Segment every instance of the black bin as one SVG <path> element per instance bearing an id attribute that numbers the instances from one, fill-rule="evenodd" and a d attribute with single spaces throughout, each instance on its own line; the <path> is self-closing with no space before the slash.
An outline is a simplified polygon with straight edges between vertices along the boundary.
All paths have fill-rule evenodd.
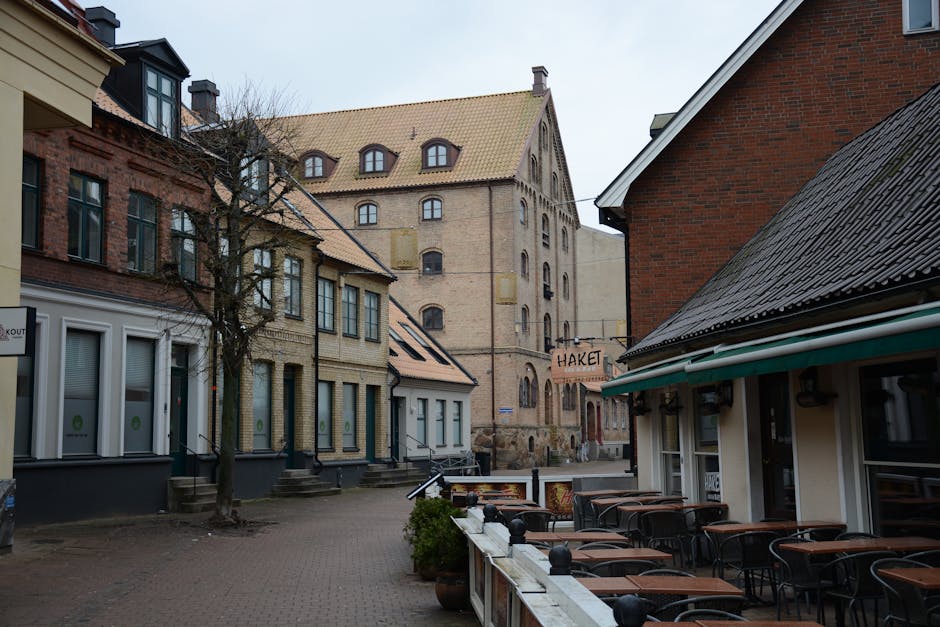
<path id="1" fill-rule="evenodd" d="M 475 460 L 479 465 L 480 471 L 480 475 L 485 476 L 489 476 L 491 473 L 491 452 L 485 451 L 479 451 L 475 452 Z"/>

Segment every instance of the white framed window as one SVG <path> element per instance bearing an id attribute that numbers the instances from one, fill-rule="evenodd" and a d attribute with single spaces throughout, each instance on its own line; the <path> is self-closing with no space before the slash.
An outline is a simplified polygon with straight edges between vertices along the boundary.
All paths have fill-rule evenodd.
<path id="1" fill-rule="evenodd" d="M 358 412 L 357 408 L 358 390 L 358 385 L 350 383 L 343 383 L 343 429 L 342 442 L 344 450 L 357 450 L 357 420 Z"/>
<path id="2" fill-rule="evenodd" d="M 903 0 L 902 4 L 903 22 L 903 30 L 904 34 L 913 34 L 940 30 L 940 3 L 936 0 Z"/>
<path id="3" fill-rule="evenodd" d="M 445 422 L 446 412 L 446 400 L 437 399 L 435 402 L 436 408 L 436 413 L 435 417 L 436 423 L 436 446 L 446 446 L 446 426 Z"/>
<path id="4" fill-rule="evenodd" d="M 150 338 L 127 337 L 125 344 L 124 422 L 124 453 L 153 453 L 154 411 L 156 342 Z"/>
<path id="5" fill-rule="evenodd" d="M 96 329 L 88 330 L 81 328 L 67 328 L 65 336 L 64 357 L 62 421 L 62 455 L 94 455 L 98 453 L 99 428 L 102 422 L 100 399 L 107 397 L 101 388 L 101 367 L 102 345 L 107 344 L 105 334 Z"/>
<path id="6" fill-rule="evenodd" d="M 253 367 L 253 423 L 252 427 L 253 439 L 252 446 L 254 450 L 271 450 L 271 386 L 272 378 L 271 374 L 272 368 L 269 362 L 254 362 Z"/>
<path id="7" fill-rule="evenodd" d="M 259 277 L 255 286 L 254 299 L 254 304 L 256 308 L 267 310 L 272 309 L 272 251 L 264 249 L 254 249 L 253 254 L 254 268 L 255 274 Z"/>
<path id="8" fill-rule="evenodd" d="M 452 411 L 453 443 L 454 446 L 462 446 L 463 402 L 461 401 L 451 401 Z"/>
<path id="9" fill-rule="evenodd" d="M 421 446 L 427 446 L 427 421 L 428 399 L 418 398 L 416 406 L 416 438 L 419 442 Z"/>
<path id="10" fill-rule="evenodd" d="M 317 384 L 317 418 L 318 422 L 317 441 L 318 450 L 329 450 L 333 449 L 333 404 L 334 382 L 319 380 Z"/>

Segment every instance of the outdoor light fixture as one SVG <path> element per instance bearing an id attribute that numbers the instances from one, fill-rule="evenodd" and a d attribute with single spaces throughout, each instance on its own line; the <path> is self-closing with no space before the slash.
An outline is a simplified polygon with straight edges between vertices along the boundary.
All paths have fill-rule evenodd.
<path id="1" fill-rule="evenodd" d="M 674 392 L 674 393 L 664 395 L 664 402 L 660 404 L 660 409 L 663 414 L 668 415 L 678 415 L 683 408 L 680 403 L 678 394 Z"/>
<path id="2" fill-rule="evenodd" d="M 818 373 L 816 367 L 814 366 L 806 369 L 799 375 L 800 391 L 796 396 L 797 404 L 801 407 L 807 408 L 823 406 L 827 404 L 831 399 L 838 395 L 834 393 L 820 391 L 818 387 Z"/>
<path id="3" fill-rule="evenodd" d="M 703 415 L 708 415 L 719 414 L 721 406 L 731 407 L 733 404 L 733 383 L 729 379 L 713 386 L 702 387 L 698 390 L 700 409 Z"/>
<path id="4" fill-rule="evenodd" d="M 632 413 L 636 415 L 644 415 L 650 412 L 651 408 L 646 404 L 645 393 L 643 390 L 632 395 Z"/>

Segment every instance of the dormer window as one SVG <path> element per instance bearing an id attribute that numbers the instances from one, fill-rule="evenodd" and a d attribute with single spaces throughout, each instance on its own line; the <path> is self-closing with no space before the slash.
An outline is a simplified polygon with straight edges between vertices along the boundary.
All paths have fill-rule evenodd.
<path id="1" fill-rule="evenodd" d="M 305 178 L 323 178 L 323 159 L 319 156 L 310 156 L 305 161 Z"/>
<path id="2" fill-rule="evenodd" d="M 435 138 L 425 142 L 422 146 L 422 169 L 426 170 L 449 169 L 453 166 L 459 153 L 459 148 L 447 140 L 440 138 Z"/>
<path id="3" fill-rule="evenodd" d="M 253 157 L 244 157 L 241 161 L 241 169 L 242 183 L 245 189 L 255 193 L 260 194 L 265 191 L 265 184 L 266 170 L 264 159 Z"/>
<path id="4" fill-rule="evenodd" d="M 332 158 L 321 152 L 316 151 L 301 157 L 301 161 L 302 169 L 301 174 L 304 179 L 324 179 L 330 176 L 336 164 L 337 160 Z"/>
<path id="5" fill-rule="evenodd" d="M 381 145 L 371 145 L 363 148 L 360 152 L 360 174 L 381 174 L 389 172 L 397 159 L 397 155 Z"/>
<path id="6" fill-rule="evenodd" d="M 147 66 L 145 70 L 146 81 L 145 88 L 146 105 L 145 110 L 145 122 L 156 129 L 163 135 L 169 137 L 176 137 L 178 126 L 178 101 L 177 97 L 178 81 Z"/>

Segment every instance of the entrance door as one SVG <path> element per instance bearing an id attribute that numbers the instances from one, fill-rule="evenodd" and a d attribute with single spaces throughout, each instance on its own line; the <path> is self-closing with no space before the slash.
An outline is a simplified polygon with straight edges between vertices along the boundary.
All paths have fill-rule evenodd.
<path id="1" fill-rule="evenodd" d="M 775 373 L 759 377 L 759 398 L 762 438 L 762 463 L 765 517 L 796 520 L 795 478 L 793 464 L 792 429 L 789 402 L 789 390 L 788 375 L 784 373 Z"/>
<path id="2" fill-rule="evenodd" d="M 377 386 L 370 385 L 366 387 L 366 451 L 366 456 L 370 463 L 374 463 L 376 458 L 375 453 L 376 412 Z"/>
<path id="3" fill-rule="evenodd" d="M 402 458 L 400 446 L 401 442 L 400 437 L 400 427 L 401 417 L 404 413 L 404 397 L 393 397 L 391 405 L 390 418 L 390 453 L 392 457 L 398 461 L 402 461 Z"/>
<path id="4" fill-rule="evenodd" d="M 294 457 L 295 455 L 295 373 L 294 366 L 285 364 L 283 376 L 283 401 L 284 423 L 284 436 L 285 440 L 284 447 L 287 459 L 286 464 L 286 468 L 296 468 Z"/>
<path id="5" fill-rule="evenodd" d="M 173 345 L 171 358 L 170 423 L 169 441 L 172 460 L 172 475 L 177 476 L 184 476 L 187 472 L 187 442 L 188 420 L 187 410 L 188 404 L 188 346 Z"/>

